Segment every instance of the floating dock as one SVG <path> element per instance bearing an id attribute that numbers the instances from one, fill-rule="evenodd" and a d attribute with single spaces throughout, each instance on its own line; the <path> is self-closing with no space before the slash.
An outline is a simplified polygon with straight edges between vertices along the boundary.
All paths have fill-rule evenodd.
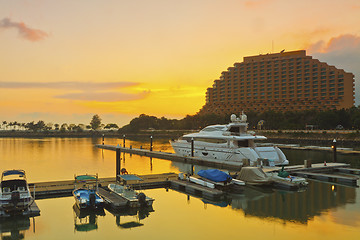
<path id="1" fill-rule="evenodd" d="M 72 196 L 72 192 L 74 189 L 74 180 L 68 180 L 66 181 L 58 181 L 46 182 L 30 183 L 29 186 L 31 192 L 36 199 L 41 199 L 63 197 Z M 138 175 L 143 181 L 130 182 L 126 184 L 135 189 L 141 189 L 158 188 L 165 187 L 169 186 L 169 180 L 176 179 L 179 176 L 175 173 L 164 173 L 162 174 Z M 99 178 L 99 186 L 104 186 L 105 188 L 108 184 L 117 182 L 114 176 L 113 178 Z"/>
<path id="2" fill-rule="evenodd" d="M 177 190 L 188 193 L 201 196 L 201 197 L 213 200 L 216 199 L 220 199 L 223 195 L 224 197 L 224 192 L 217 189 L 214 189 L 210 188 L 183 180 L 171 180 L 170 183 L 170 187 Z"/>

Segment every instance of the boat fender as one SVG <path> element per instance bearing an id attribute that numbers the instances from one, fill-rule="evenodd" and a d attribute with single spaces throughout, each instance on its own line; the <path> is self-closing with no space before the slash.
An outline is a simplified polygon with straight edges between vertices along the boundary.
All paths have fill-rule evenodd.
<path id="1" fill-rule="evenodd" d="M 146 195 L 143 193 L 139 193 L 137 196 L 137 198 L 141 206 L 145 206 L 146 204 Z"/>

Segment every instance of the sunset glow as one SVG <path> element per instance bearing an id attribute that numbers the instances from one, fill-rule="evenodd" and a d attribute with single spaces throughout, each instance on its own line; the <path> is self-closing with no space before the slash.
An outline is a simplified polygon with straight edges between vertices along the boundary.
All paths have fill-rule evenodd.
<path id="1" fill-rule="evenodd" d="M 121 125 L 127 124 L 129 120 L 143 113 L 160 117 L 182 118 L 188 114 L 194 114 L 204 105 L 206 90 L 221 73 L 236 62 L 242 62 L 243 57 L 280 51 L 306 49 L 308 55 L 355 74 L 356 88 L 356 106 L 360 100 L 358 78 L 360 74 L 360 5 L 358 0 L 341 1 L 329 0 L 309 1 L 262 0 L 226 1 L 207 0 L 189 1 L 138 0 L 132 1 L 74 1 L 12 1 L 0 0 L 0 120 L 25 122 L 32 121 L 88 123 L 94 113 L 99 114 L 105 122 L 115 122 Z"/>

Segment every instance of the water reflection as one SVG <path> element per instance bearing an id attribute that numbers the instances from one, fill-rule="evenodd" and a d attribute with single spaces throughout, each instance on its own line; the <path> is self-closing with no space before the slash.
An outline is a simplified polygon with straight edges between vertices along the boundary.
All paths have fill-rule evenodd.
<path id="1" fill-rule="evenodd" d="M 224 207 L 231 206 L 232 209 L 237 210 L 241 210 L 244 212 L 245 216 L 271 219 L 279 219 L 285 222 L 295 222 L 303 224 L 307 224 L 309 220 L 313 219 L 315 216 L 319 216 L 323 213 L 331 209 L 336 209 L 345 205 L 356 203 L 356 189 L 350 187 L 336 186 L 310 181 L 310 183 L 307 190 L 298 192 L 281 191 L 268 188 L 262 188 L 246 187 L 244 192 L 241 194 L 230 194 L 225 196 L 225 198 L 219 201 L 215 201 L 202 198 L 199 196 L 186 194 L 188 195 L 188 203 L 190 203 L 190 196 L 200 198 L 205 205 L 209 204 L 220 207 Z"/>
<path id="2" fill-rule="evenodd" d="M 29 229 L 30 227 L 30 218 L 28 217 L 23 217 L 15 216 L 17 217 L 13 217 L 6 219 L 4 219 L 0 221 L 0 227 L 1 239 L 4 240 L 10 240 L 24 239 L 25 237 L 25 231 Z"/>
<path id="3" fill-rule="evenodd" d="M 115 220 L 116 226 L 117 226 L 122 229 L 129 229 L 143 226 L 144 224 L 140 222 L 142 220 L 150 216 L 150 212 L 154 212 L 153 207 L 151 206 L 149 207 L 135 208 L 131 208 L 124 210 L 120 210 L 116 211 L 111 209 L 106 208 L 114 217 L 115 215 Z"/>
<path id="4" fill-rule="evenodd" d="M 98 229 L 98 225 L 97 222 L 98 216 L 105 216 L 105 212 L 104 209 L 90 210 L 80 210 L 78 206 L 75 204 L 73 205 L 74 219 L 74 231 L 82 232 L 86 232 Z"/>

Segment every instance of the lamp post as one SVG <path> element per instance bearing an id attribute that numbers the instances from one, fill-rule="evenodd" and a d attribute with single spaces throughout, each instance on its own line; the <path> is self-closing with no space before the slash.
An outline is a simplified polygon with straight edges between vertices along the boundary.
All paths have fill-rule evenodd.
<path id="1" fill-rule="evenodd" d="M 337 143 L 335 138 L 333 141 L 332 150 L 333 148 L 333 161 L 336 162 L 337 162 L 337 155 L 336 153 L 337 149 L 337 145 L 336 147 Z"/>

